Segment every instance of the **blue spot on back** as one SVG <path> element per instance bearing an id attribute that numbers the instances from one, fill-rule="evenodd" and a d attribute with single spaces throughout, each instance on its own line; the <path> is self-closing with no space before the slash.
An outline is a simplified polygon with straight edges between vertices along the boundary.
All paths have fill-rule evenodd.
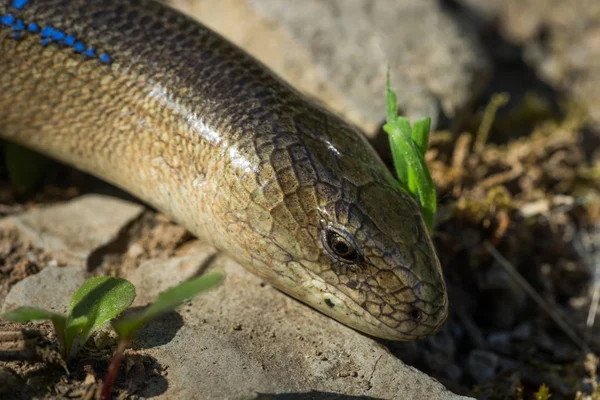
<path id="1" fill-rule="evenodd" d="M 73 46 L 75 43 L 76 39 L 73 35 L 69 35 L 65 37 L 64 42 L 67 46 Z"/>
<path id="2" fill-rule="evenodd" d="M 105 64 L 109 64 L 111 62 L 111 58 L 109 54 L 105 53 L 102 53 L 99 58 L 101 62 Z"/>
<path id="3" fill-rule="evenodd" d="M 27 23 L 11 14 L 0 15 L 0 26 L 4 25 L 13 29 L 12 37 L 15 39 L 21 39 L 25 33 L 39 34 L 42 38 L 41 42 L 42 46 L 46 46 L 54 42 L 62 44 L 72 48 L 76 53 L 80 53 L 85 56 L 91 58 L 97 58 L 102 64 L 110 64 L 113 58 L 107 53 L 102 53 L 98 56 L 95 48 L 86 46 L 83 42 L 77 40 L 74 35 L 67 35 L 66 33 L 51 26 L 45 26 L 42 30 L 36 22 Z M 12 0 L 12 7 L 18 10 L 22 10 L 31 0 Z"/>
<path id="4" fill-rule="evenodd" d="M 15 19 L 13 15 L 9 14 L 6 14 L 0 18 L 0 23 L 7 26 L 12 26 L 14 22 Z"/>
<path id="5" fill-rule="evenodd" d="M 12 25 L 13 30 L 17 31 L 21 31 L 25 29 L 25 27 L 23 21 L 20 19 L 19 19 Z"/>
<path id="6" fill-rule="evenodd" d="M 74 46 L 73 46 L 76 53 L 80 53 L 84 52 L 86 48 L 84 44 L 81 42 L 76 42 Z"/>
<path id="7" fill-rule="evenodd" d="M 12 4 L 13 7 L 19 9 L 21 9 L 27 4 L 29 0 L 14 0 Z"/>
<path id="8" fill-rule="evenodd" d="M 60 41 L 65 38 L 65 34 L 62 31 L 56 30 L 55 29 L 52 35 L 52 39 L 56 41 Z"/>
<path id="9" fill-rule="evenodd" d="M 88 48 L 84 53 L 85 56 L 92 58 L 96 56 L 95 49 L 93 48 Z"/>
<path id="10" fill-rule="evenodd" d="M 43 28 L 41 32 L 41 37 L 44 38 L 48 38 L 52 36 L 54 31 L 53 27 L 47 26 Z"/>

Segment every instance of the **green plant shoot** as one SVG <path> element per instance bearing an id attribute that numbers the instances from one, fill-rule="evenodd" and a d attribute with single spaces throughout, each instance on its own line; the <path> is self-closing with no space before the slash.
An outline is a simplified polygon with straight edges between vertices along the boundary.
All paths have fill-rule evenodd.
<path id="1" fill-rule="evenodd" d="M 128 280 L 107 276 L 88 279 L 73 295 L 69 305 L 65 335 L 68 351 L 77 352 L 80 346 L 86 342 L 90 335 L 106 323 L 115 318 L 131 305 L 136 295 L 134 286 Z"/>
<path id="2" fill-rule="evenodd" d="M 115 381 L 124 352 L 129 342 L 138 330 L 145 324 L 151 320 L 161 315 L 174 309 L 184 302 L 190 299 L 194 296 L 216 285 L 221 282 L 223 278 L 223 274 L 219 273 L 211 273 L 184 282 L 172 288 L 168 289 L 160 294 L 157 301 L 144 310 L 125 317 L 118 321 L 113 321 L 113 327 L 118 334 L 120 339 L 107 372 L 101 392 L 100 400 L 107 400 L 111 398 L 112 388 Z"/>
<path id="3" fill-rule="evenodd" d="M 387 123 L 382 127 L 389 137 L 391 150 L 398 179 L 403 188 L 420 203 L 424 220 L 430 232 L 433 231 L 437 202 L 435 187 L 425 161 L 425 155 L 428 144 L 431 119 L 427 118 L 418 121 L 412 126 L 407 118 L 399 116 L 397 110 L 397 100 L 395 92 L 390 86 L 390 78 L 388 69 L 386 88 L 387 114 Z"/>
<path id="4" fill-rule="evenodd" d="M 3 319 L 18 322 L 25 322 L 37 320 L 51 320 L 55 329 L 58 338 L 61 355 L 65 359 L 70 355 L 74 355 L 85 342 L 93 332 L 128 308 L 135 297 L 135 289 L 131 283 L 123 279 L 108 276 L 88 279 L 72 296 L 67 316 L 34 307 L 20 307 L 3 315 Z"/>

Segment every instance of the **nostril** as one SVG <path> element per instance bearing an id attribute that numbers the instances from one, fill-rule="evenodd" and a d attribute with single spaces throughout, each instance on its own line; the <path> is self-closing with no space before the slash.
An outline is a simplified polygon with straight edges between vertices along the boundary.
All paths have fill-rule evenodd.
<path id="1" fill-rule="evenodd" d="M 422 317 L 422 312 L 418 309 L 414 308 L 410 313 L 410 317 L 415 321 L 420 321 Z"/>

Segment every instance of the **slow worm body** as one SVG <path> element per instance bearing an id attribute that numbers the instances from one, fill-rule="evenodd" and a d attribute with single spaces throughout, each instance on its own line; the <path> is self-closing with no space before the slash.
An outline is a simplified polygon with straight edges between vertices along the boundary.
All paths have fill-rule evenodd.
<path id="1" fill-rule="evenodd" d="M 394 340 L 411 340 L 435 333 L 446 319 L 448 300 L 440 266 L 417 205 L 401 188 L 358 130 L 306 99 L 247 54 L 197 22 L 153 0 L 1 0 L 0 5 L 0 136 L 37 150 L 100 177 L 132 193 L 178 221 L 201 239 L 207 240 L 272 285 L 345 324 L 371 335 Z"/>

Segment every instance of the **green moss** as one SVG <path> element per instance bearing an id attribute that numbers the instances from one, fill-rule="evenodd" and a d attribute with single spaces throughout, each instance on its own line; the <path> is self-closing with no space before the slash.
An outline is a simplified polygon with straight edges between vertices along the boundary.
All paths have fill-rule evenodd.
<path id="1" fill-rule="evenodd" d="M 543 383 L 535 394 L 534 392 L 534 400 L 549 400 L 552 395 L 550 394 L 549 387 L 544 384 Z"/>

